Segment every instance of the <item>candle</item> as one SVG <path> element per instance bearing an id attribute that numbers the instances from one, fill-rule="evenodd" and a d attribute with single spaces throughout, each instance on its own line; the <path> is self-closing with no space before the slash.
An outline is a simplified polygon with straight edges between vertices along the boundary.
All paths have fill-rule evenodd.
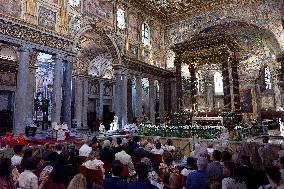
<path id="1" fill-rule="evenodd" d="M 217 106 L 219 110 L 219 108 L 220 105 L 218 101 Z"/>

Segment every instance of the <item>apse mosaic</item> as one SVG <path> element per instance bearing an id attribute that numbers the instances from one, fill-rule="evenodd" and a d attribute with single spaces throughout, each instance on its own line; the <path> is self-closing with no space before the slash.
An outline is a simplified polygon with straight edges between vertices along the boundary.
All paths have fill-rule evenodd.
<path id="1" fill-rule="evenodd" d="M 11 15 L 9 16 L 20 17 L 21 15 L 22 8 L 22 4 L 21 1 L 17 0 L 0 0 L 0 12 L 6 14 Z"/>
<path id="2" fill-rule="evenodd" d="M 40 6 L 38 12 L 39 12 L 38 19 L 38 23 L 39 25 L 44 27 L 48 29 L 55 30 L 56 24 L 56 12 L 53 11 L 49 9 L 42 6 Z"/>
<path id="3" fill-rule="evenodd" d="M 246 1 L 249 2 L 239 6 L 235 5 L 230 6 L 226 5 L 223 6 L 222 9 L 218 9 L 198 14 L 193 17 L 171 24 L 167 27 L 168 43 L 171 44 L 175 44 L 189 39 L 193 35 L 198 33 L 205 28 L 216 25 L 221 24 L 232 21 L 241 21 L 271 30 L 279 42 L 283 42 L 283 38 L 281 18 L 280 14 L 281 2 L 280 0 L 271 1 L 257 2 L 252 4 L 250 1 Z"/>

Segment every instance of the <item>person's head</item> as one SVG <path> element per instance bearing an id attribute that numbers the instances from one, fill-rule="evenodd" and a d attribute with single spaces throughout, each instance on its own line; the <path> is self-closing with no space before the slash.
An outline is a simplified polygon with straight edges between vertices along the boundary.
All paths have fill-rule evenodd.
<path id="1" fill-rule="evenodd" d="M 62 164 L 66 164 L 69 158 L 69 153 L 65 152 L 63 153 L 61 153 L 58 158 L 59 163 Z"/>
<path id="2" fill-rule="evenodd" d="M 174 145 L 173 144 L 173 141 L 170 139 L 167 140 L 167 145 L 170 146 Z"/>
<path id="3" fill-rule="evenodd" d="M 11 160 L 8 158 L 1 158 L 0 161 L 0 178 L 5 178 L 9 176 L 10 174 Z"/>
<path id="4" fill-rule="evenodd" d="M 18 155 L 20 155 L 22 153 L 23 145 L 15 145 L 13 149 L 15 154 Z"/>
<path id="5" fill-rule="evenodd" d="M 213 160 L 217 161 L 221 161 L 222 157 L 222 153 L 218 150 L 214 150 L 212 155 L 213 159 Z"/>
<path id="6" fill-rule="evenodd" d="M 80 174 L 75 175 L 72 180 L 71 180 L 69 185 L 67 189 L 76 189 L 87 188 L 87 183 L 86 178 L 83 174 L 79 173 Z"/>
<path id="7" fill-rule="evenodd" d="M 229 161 L 233 160 L 232 159 L 232 155 L 227 151 L 223 151 L 222 154 L 222 162 Z"/>
<path id="8" fill-rule="evenodd" d="M 138 143 L 140 141 L 140 137 L 138 136 L 134 136 L 133 138 L 134 142 Z"/>
<path id="9" fill-rule="evenodd" d="M 152 163 L 150 159 L 146 157 L 145 157 L 141 159 L 141 162 L 145 164 L 146 166 L 147 164 L 148 171 L 152 171 L 153 169 Z"/>
<path id="10" fill-rule="evenodd" d="M 121 173 L 123 168 L 123 164 L 118 160 L 114 160 L 112 163 L 112 174 L 115 176 L 120 176 Z"/>
<path id="11" fill-rule="evenodd" d="M 98 141 L 96 136 L 95 135 L 92 139 L 91 145 L 93 145 L 97 144 Z"/>
<path id="12" fill-rule="evenodd" d="M 265 144 L 269 142 L 269 137 L 268 136 L 264 136 L 263 139 L 263 143 L 265 143 Z"/>
<path id="13" fill-rule="evenodd" d="M 176 150 L 178 151 L 175 151 L 174 157 L 175 161 L 180 160 L 182 159 L 183 155 L 181 151 L 180 150 Z"/>
<path id="14" fill-rule="evenodd" d="M 161 143 L 157 142 L 155 146 L 157 150 L 158 149 L 161 149 Z"/>
<path id="15" fill-rule="evenodd" d="M 103 148 L 110 148 L 111 144 L 112 143 L 108 140 L 105 140 L 103 143 Z"/>
<path id="16" fill-rule="evenodd" d="M 203 171 L 205 171 L 207 169 L 207 165 L 208 163 L 207 158 L 201 157 L 199 157 L 197 161 L 197 166 L 198 170 Z"/>
<path id="17" fill-rule="evenodd" d="M 23 164 L 22 162 L 23 167 L 25 170 L 29 170 L 32 171 L 36 169 L 37 163 L 36 159 L 33 157 L 28 157 L 30 158 L 23 159 Z"/>
<path id="18" fill-rule="evenodd" d="M 241 160 L 240 161 L 241 165 L 245 165 L 249 167 L 253 166 L 252 165 L 250 161 L 250 157 L 248 156 L 241 156 Z"/>
<path id="19" fill-rule="evenodd" d="M 137 174 L 139 179 L 147 179 L 148 177 L 148 169 L 146 164 L 142 163 L 138 163 L 135 167 L 135 170 Z"/>
<path id="20" fill-rule="evenodd" d="M 235 179 L 236 181 L 240 181 L 242 180 L 241 176 L 238 171 L 235 164 L 233 162 L 229 161 L 225 161 L 224 163 L 223 170 L 223 174 L 225 177 L 229 177 Z"/>
<path id="21" fill-rule="evenodd" d="M 32 157 L 32 149 L 30 148 L 26 148 L 28 149 L 25 149 L 23 157 L 23 159 L 27 158 Z"/>
<path id="22" fill-rule="evenodd" d="M 127 145 L 123 145 L 122 148 L 122 150 L 126 152 L 127 154 L 129 150 L 129 146 Z"/>
<path id="23" fill-rule="evenodd" d="M 187 166 L 191 168 L 194 168 L 195 166 L 195 161 L 193 157 L 188 157 L 187 160 Z"/>
<path id="24" fill-rule="evenodd" d="M 213 181 L 209 181 L 208 186 L 209 189 L 222 189 L 222 186 L 220 182 L 216 180 L 211 180 Z"/>
<path id="25" fill-rule="evenodd" d="M 164 153 L 163 156 L 164 162 L 167 166 L 171 166 L 173 162 L 173 158 L 171 154 L 168 152 L 169 153 Z"/>
<path id="26" fill-rule="evenodd" d="M 122 143 L 122 139 L 121 138 L 117 138 L 117 145 L 121 145 Z"/>
<path id="27" fill-rule="evenodd" d="M 279 185 L 281 180 L 281 174 L 277 167 L 268 167 L 270 168 L 266 168 L 265 171 L 267 177 L 270 183 L 273 184 Z"/>
<path id="28" fill-rule="evenodd" d="M 63 147 L 62 148 L 62 144 L 58 144 L 60 143 L 56 144 L 55 148 L 57 152 L 58 151 L 62 151 Z"/>

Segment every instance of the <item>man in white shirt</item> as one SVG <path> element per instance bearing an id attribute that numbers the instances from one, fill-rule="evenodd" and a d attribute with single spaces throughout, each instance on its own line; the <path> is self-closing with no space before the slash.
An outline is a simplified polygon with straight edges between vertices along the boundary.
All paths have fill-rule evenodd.
<path id="1" fill-rule="evenodd" d="M 16 166 L 20 165 L 23 158 L 22 156 L 22 152 L 23 146 L 21 145 L 16 145 L 13 149 L 15 154 L 12 156 L 11 160 L 12 166 Z"/>

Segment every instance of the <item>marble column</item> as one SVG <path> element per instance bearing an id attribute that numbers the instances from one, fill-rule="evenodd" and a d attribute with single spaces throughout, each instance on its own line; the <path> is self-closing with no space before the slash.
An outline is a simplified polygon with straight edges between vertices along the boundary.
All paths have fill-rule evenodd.
<path id="1" fill-rule="evenodd" d="M 116 82 L 112 82 L 112 100 L 111 98 L 112 102 L 112 112 L 115 112 L 116 108 L 115 110 L 116 100 L 115 94 L 116 94 L 115 88 L 116 90 L 115 83 Z"/>
<path id="2" fill-rule="evenodd" d="M 51 118 L 51 122 L 55 122 L 59 123 L 61 122 L 60 117 L 61 119 L 62 98 L 62 89 L 63 75 L 63 71 L 62 66 L 63 60 L 61 55 L 57 55 L 55 59 L 54 76 L 53 80 L 53 84 L 52 103 L 52 107 Z"/>
<path id="3" fill-rule="evenodd" d="M 87 121 L 88 105 L 88 99 L 89 95 L 88 90 L 88 78 L 84 78 L 83 83 L 83 107 L 82 114 L 83 112 L 82 119 L 83 127 L 86 128 L 88 128 Z"/>
<path id="4" fill-rule="evenodd" d="M 27 106 L 27 122 L 29 123 L 33 122 L 34 105 L 34 97 L 36 82 L 35 74 L 36 70 L 36 68 L 32 67 L 29 70 L 29 81 L 27 95 L 27 100 L 26 98 Z"/>
<path id="5" fill-rule="evenodd" d="M 75 111 L 75 116 L 74 116 L 76 120 L 77 124 L 77 128 L 80 128 L 82 125 L 82 117 L 83 101 L 83 81 L 82 77 L 77 76 L 75 80 Z"/>
<path id="6" fill-rule="evenodd" d="M 122 96 L 121 93 L 121 73 L 120 71 L 116 71 L 114 75 L 115 75 L 115 91 L 114 95 L 115 99 L 115 116 L 119 117 L 118 118 L 118 122 L 120 129 L 122 125 L 121 108 L 121 103 L 122 105 L 121 96 Z"/>
<path id="7" fill-rule="evenodd" d="M 127 102 L 128 102 L 127 99 L 127 92 L 128 76 L 126 74 L 122 74 L 121 93 L 122 94 L 121 99 L 122 104 L 121 109 L 122 125 L 122 127 L 127 124 L 128 124 L 128 119 Z"/>
<path id="8" fill-rule="evenodd" d="M 136 76 L 136 115 L 138 122 L 140 122 L 142 118 L 142 85 L 141 76 Z"/>
<path id="9" fill-rule="evenodd" d="M 164 104 L 165 101 L 164 96 L 165 96 L 164 89 L 164 83 L 165 82 L 161 81 L 159 83 L 159 113 L 160 121 L 162 121 L 162 117 L 163 119 L 165 109 Z"/>
<path id="10" fill-rule="evenodd" d="M 176 83 L 175 81 L 176 90 L 175 88 L 176 98 L 174 99 L 173 100 L 177 101 L 175 102 L 176 106 L 176 109 L 180 110 L 181 109 L 183 105 L 182 104 L 182 84 L 181 69 L 181 65 L 182 61 L 181 60 L 181 56 L 180 54 L 176 54 L 176 57 L 174 62 L 175 68 L 175 75 Z"/>
<path id="11" fill-rule="evenodd" d="M 155 123 L 155 91 L 154 80 L 149 78 L 149 100 L 150 116 L 150 120 L 154 125 Z"/>
<path id="12" fill-rule="evenodd" d="M 177 110 L 177 102 L 176 98 L 177 100 L 176 87 L 176 82 L 174 78 L 171 82 L 171 109 L 172 113 L 175 113 Z"/>
<path id="13" fill-rule="evenodd" d="M 71 108 L 72 94 L 72 90 L 71 86 L 72 82 L 72 61 L 70 60 L 67 62 L 65 62 L 65 71 L 64 78 L 65 76 L 64 89 L 64 97 L 63 112 L 63 121 L 67 124 L 70 129 L 71 127 L 72 122 L 71 113 Z"/>
<path id="14" fill-rule="evenodd" d="M 18 50 L 20 55 L 19 58 L 19 63 L 17 75 L 17 86 L 15 96 L 15 100 L 14 127 L 14 135 L 18 135 L 25 132 L 26 121 L 27 113 L 27 97 L 28 93 L 29 73 L 29 56 L 31 49 L 30 47 L 26 46 L 21 46 Z"/>
<path id="15" fill-rule="evenodd" d="M 102 120 L 103 120 L 103 106 L 104 90 L 104 82 L 105 81 L 101 80 L 99 82 L 99 119 Z"/>

